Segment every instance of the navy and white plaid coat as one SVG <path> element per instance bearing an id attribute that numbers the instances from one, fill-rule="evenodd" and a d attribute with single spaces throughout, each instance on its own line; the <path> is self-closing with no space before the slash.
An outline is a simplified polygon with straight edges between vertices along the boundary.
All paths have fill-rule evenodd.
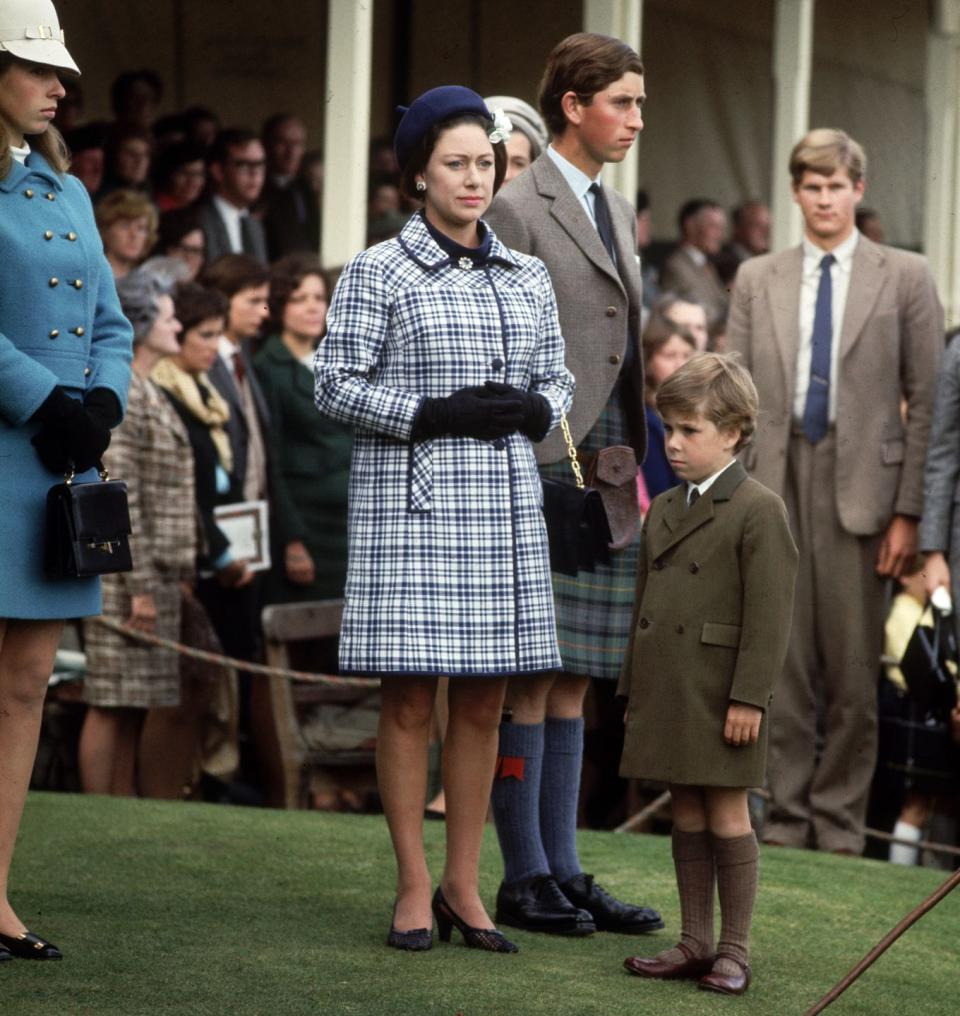
<path id="1" fill-rule="evenodd" d="M 560 669 L 540 480 L 530 440 L 520 433 L 492 442 L 449 436 L 411 443 L 411 427 L 422 400 L 494 379 L 540 393 L 553 410 L 552 429 L 570 405 L 575 381 L 564 365 L 564 348 L 551 281 L 541 260 L 506 249 L 495 237 L 485 265 L 455 261 L 433 240 L 419 215 L 414 215 L 399 236 L 359 253 L 344 269 L 332 298 L 327 335 L 317 350 L 315 400 L 321 413 L 356 426 L 349 495 L 349 560 L 340 654 L 343 671 L 374 675 L 507 675 Z"/>

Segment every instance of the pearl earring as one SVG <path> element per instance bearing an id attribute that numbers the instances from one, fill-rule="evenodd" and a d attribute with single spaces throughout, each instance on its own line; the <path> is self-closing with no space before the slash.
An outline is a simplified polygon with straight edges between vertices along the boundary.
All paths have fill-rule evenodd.
<path id="1" fill-rule="evenodd" d="M 416 190 L 421 193 L 425 192 L 427 188 L 425 182 L 422 180 L 418 180 L 416 183 Z"/>

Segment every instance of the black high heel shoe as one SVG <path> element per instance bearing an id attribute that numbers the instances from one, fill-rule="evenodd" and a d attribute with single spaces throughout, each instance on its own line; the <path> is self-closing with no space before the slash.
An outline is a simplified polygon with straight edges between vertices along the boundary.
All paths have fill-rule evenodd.
<path id="1" fill-rule="evenodd" d="M 455 926 L 460 932 L 467 947 L 502 953 L 518 953 L 518 947 L 504 937 L 502 933 L 495 929 L 480 929 L 469 926 L 454 912 L 447 902 L 439 885 L 432 900 L 432 910 L 437 923 L 439 939 L 444 942 L 450 942 L 452 928 Z"/>
<path id="2" fill-rule="evenodd" d="M 60 950 L 53 944 L 44 940 L 33 932 L 27 931 L 17 936 L 10 936 L 0 933 L 0 948 L 5 948 L 13 957 L 23 959 L 50 960 L 59 960 L 63 958 Z M 0 961 L 5 957 L 0 956 Z"/>
<path id="3" fill-rule="evenodd" d="M 389 947 L 405 951 L 425 951 L 431 949 L 433 944 L 433 937 L 432 928 L 421 928 L 402 931 L 396 929 L 392 919 L 387 941 Z M 396 903 L 394 909 L 394 920 L 396 911 Z"/>

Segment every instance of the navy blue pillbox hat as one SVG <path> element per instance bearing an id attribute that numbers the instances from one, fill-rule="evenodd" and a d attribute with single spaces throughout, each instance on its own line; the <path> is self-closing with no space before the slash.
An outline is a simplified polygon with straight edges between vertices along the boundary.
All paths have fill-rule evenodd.
<path id="1" fill-rule="evenodd" d="M 394 148 L 398 163 L 403 170 L 414 147 L 433 125 L 459 115 L 473 114 L 481 116 L 493 122 L 493 118 L 482 97 L 470 89 L 462 86 L 448 85 L 431 89 L 421 95 L 408 107 L 398 106 L 397 111 L 403 114 L 394 137 Z"/>

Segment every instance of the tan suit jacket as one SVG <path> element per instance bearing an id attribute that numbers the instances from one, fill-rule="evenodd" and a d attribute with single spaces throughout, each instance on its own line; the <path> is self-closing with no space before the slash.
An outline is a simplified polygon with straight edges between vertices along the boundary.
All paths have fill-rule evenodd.
<path id="1" fill-rule="evenodd" d="M 837 449 L 836 504 L 843 529 L 856 536 L 871 536 L 884 530 L 895 513 L 920 518 L 923 507 L 923 475 L 937 371 L 943 344 L 943 313 L 925 259 L 916 254 L 876 244 L 861 235 L 855 250 L 839 346 L 836 434 Z M 799 338 L 802 247 L 749 259 L 737 272 L 727 331 L 727 350 L 741 352 L 758 388 L 761 408 L 756 437 L 744 460 L 757 480 L 778 493 L 784 492 L 788 446 L 791 434 Z M 907 403 L 906 423 L 901 413 L 901 400 Z"/>
<path id="2" fill-rule="evenodd" d="M 766 710 L 783 666 L 789 640 L 798 556 L 782 500 L 747 475 L 742 465 L 735 461 L 694 505 L 687 508 L 685 486 L 675 487 L 654 499 L 644 525 L 633 624 L 617 693 L 629 697 L 621 775 L 680 783 L 745 787 L 763 784 L 768 721 L 764 715 L 757 745 L 733 748 L 723 741 L 723 726 L 731 699 Z"/>
<path id="3" fill-rule="evenodd" d="M 568 420 L 574 443 L 579 445 L 597 420 L 608 401 L 621 369 L 628 336 L 628 323 L 632 323 L 634 336 L 641 333 L 642 286 L 636 252 L 635 216 L 631 205 L 618 193 L 606 187 L 620 272 L 612 263 L 595 227 L 546 151 L 526 171 L 501 190 L 485 217 L 500 240 L 511 248 L 540 258 L 547 265 L 558 302 L 559 318 L 566 349 L 565 364 L 576 379 L 576 389 Z M 643 408 L 643 380 L 642 357 L 637 348 L 631 377 L 623 380 L 629 385 L 628 424 L 639 463 L 646 451 L 646 429 Z M 559 427 L 535 448 L 540 464 L 558 462 L 567 454 Z"/>
<path id="4" fill-rule="evenodd" d="M 669 256 L 664 264 L 660 278 L 660 291 L 673 293 L 688 301 L 699 303 L 706 310 L 710 334 L 721 332 L 728 313 L 729 298 L 728 289 L 723 285 L 715 268 L 709 262 L 703 267 L 697 266 L 683 247 L 678 247 Z"/>

